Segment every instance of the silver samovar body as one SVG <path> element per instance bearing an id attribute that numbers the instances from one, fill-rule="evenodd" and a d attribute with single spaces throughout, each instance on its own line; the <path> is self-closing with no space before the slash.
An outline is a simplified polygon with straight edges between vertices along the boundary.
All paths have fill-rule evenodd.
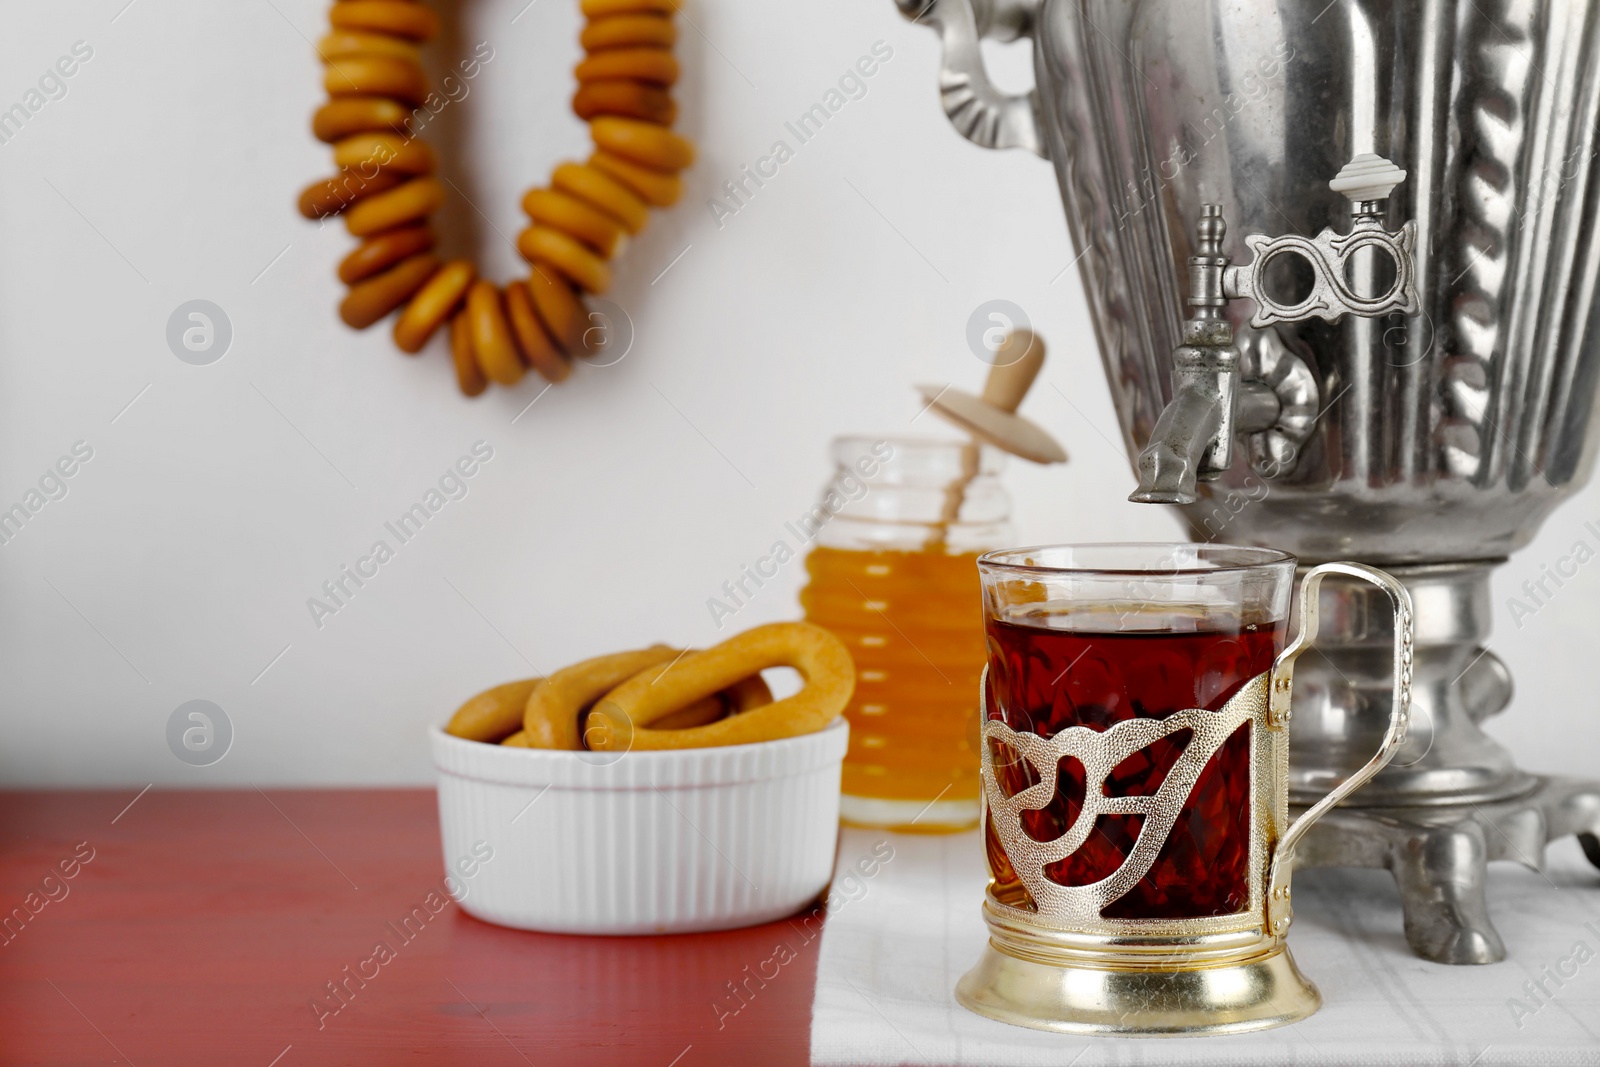
<path id="1" fill-rule="evenodd" d="M 1141 480 L 1133 499 L 1178 504 L 1194 538 L 1286 548 L 1307 563 L 1349 558 L 1381 566 L 1407 584 L 1417 608 L 1412 738 L 1387 769 L 1315 830 L 1299 852 L 1302 865 L 1388 866 L 1405 896 L 1407 937 L 1418 954 L 1449 963 L 1492 962 L 1505 954 L 1484 906 L 1484 864 L 1495 858 L 1538 864 L 1548 839 L 1573 832 L 1600 866 L 1600 787 L 1527 774 L 1478 725 L 1511 700 L 1510 672 L 1488 649 L 1491 568 L 1531 540 L 1548 513 L 1589 478 L 1600 436 L 1594 416 L 1600 373 L 1600 2 L 1565 0 L 898 0 L 904 14 L 942 34 L 941 101 L 959 131 L 985 147 L 1028 147 L 1054 162 L 1117 415 Z M 1325 660 L 1302 667 L 1291 743 L 1291 800 L 1308 803 L 1354 772 L 1382 737 L 1389 694 L 1387 608 L 1356 585 L 1323 590 Z M 1276 304 L 1312 310 L 1265 324 L 1249 300 L 1224 305 L 1240 358 L 1226 389 L 1188 390 L 1173 357 L 1185 345 L 1199 221 L 1217 211 L 1226 221 L 1226 251 L 1244 259 L 1249 234 L 1280 235 L 1255 250 L 1254 276 Z M 1319 316 L 1317 301 L 1349 306 L 1392 285 L 1397 266 L 1383 256 L 1357 253 L 1335 262 L 1280 251 L 1347 228 L 1364 209 L 1411 222 L 1415 299 L 1404 314 Z M 1033 37 L 1037 89 L 1021 96 L 999 93 L 984 75 L 979 40 Z M 1327 182 L 1350 160 L 1386 156 L 1406 172 L 1386 205 L 1354 204 Z"/>

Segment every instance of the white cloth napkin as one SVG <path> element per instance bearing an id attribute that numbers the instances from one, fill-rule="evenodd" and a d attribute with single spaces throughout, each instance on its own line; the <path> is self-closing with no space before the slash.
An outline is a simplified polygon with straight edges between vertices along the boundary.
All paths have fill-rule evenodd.
<path id="1" fill-rule="evenodd" d="M 1600 878 L 1571 838 L 1552 844 L 1544 874 L 1498 862 L 1491 868 L 1490 913 L 1511 951 L 1507 962 L 1481 967 L 1450 967 L 1416 959 L 1406 946 L 1397 891 L 1388 872 L 1346 869 L 1295 873 L 1296 918 L 1289 941 L 1301 970 L 1321 989 L 1325 1006 L 1297 1025 L 1238 1037 L 1150 1039 L 1070 1037 L 1009 1026 L 974 1015 L 956 1004 L 952 992 L 958 978 L 979 958 L 986 936 L 979 908 L 987 878 L 977 833 L 930 838 L 846 829 L 822 942 L 812 1020 L 812 1063 L 822 1065 L 915 1064 L 1092 1067 L 1103 1064 L 1330 1065 L 1493 1067 L 1500 1065 L 1600 1065 Z M 1532 997 L 1526 984 L 1537 980 L 1553 995 Z"/>

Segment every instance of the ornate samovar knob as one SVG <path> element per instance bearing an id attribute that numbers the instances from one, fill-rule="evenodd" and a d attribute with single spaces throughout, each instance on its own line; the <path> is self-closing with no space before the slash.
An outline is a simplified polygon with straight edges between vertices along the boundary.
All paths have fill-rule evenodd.
<path id="1" fill-rule="evenodd" d="M 1414 313 L 1419 306 L 1414 257 L 1416 225 L 1409 220 L 1397 232 L 1385 229 L 1381 219 L 1388 197 L 1407 173 L 1385 158 L 1364 153 L 1351 160 L 1328 185 L 1353 203 L 1352 227 L 1347 234 L 1325 229 L 1316 236 L 1247 234 L 1244 241 L 1254 255 L 1249 263 L 1234 266 L 1220 248 L 1227 229 L 1218 204 L 1205 204 L 1196 227 L 1196 254 L 1189 258 L 1191 318 L 1185 323 L 1183 343 L 1172 353 L 1173 398 L 1161 414 L 1138 461 L 1140 484 L 1129 500 L 1147 503 L 1192 504 L 1198 500 L 1197 482 L 1217 479 L 1232 466 L 1234 438 L 1279 427 L 1283 404 L 1277 391 L 1266 382 L 1242 377 L 1241 354 L 1224 310 L 1229 299 L 1245 298 L 1255 302 L 1250 324 L 1255 329 L 1316 318 L 1331 322 L 1349 314 L 1372 318 L 1394 313 Z M 1308 264 L 1314 277 L 1309 293 L 1290 304 L 1275 299 L 1266 289 L 1266 272 L 1281 256 L 1297 256 Z M 1353 264 L 1361 275 L 1380 253 L 1393 263 L 1394 280 L 1383 293 L 1363 294 L 1349 279 Z"/>

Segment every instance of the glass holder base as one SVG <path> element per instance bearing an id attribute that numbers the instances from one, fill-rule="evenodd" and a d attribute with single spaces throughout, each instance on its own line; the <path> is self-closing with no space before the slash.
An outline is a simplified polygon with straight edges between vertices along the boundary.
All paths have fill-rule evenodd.
<path id="1" fill-rule="evenodd" d="M 1000 1022 L 1042 1030 L 1083 1035 L 1194 1036 L 1248 1032 L 1296 1022 L 1314 1013 L 1322 1002 L 1317 990 L 1299 971 L 1285 946 L 1280 944 L 1261 956 L 1214 966 L 1183 969 L 1123 969 L 1063 965 L 1019 958 L 1001 951 L 991 941 L 979 963 L 956 984 L 956 1000 L 969 1010 Z"/>

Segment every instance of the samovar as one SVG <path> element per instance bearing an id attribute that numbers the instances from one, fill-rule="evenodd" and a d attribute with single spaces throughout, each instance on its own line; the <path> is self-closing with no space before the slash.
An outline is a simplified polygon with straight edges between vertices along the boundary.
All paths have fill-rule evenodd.
<path id="1" fill-rule="evenodd" d="M 1489 648 L 1491 570 L 1529 542 L 1549 512 L 1588 480 L 1598 443 L 1593 413 L 1600 379 L 1600 3 L 1574 0 L 896 0 L 905 16 L 942 34 L 941 103 L 958 131 L 982 147 L 1030 149 L 1054 163 L 1118 419 L 1140 480 L 1131 500 L 1177 505 L 1196 540 L 1279 547 L 1310 564 L 1345 558 L 1383 567 L 1407 586 L 1417 611 L 1412 736 L 1386 769 L 1312 830 L 1297 852 L 1299 865 L 1387 867 L 1402 889 L 1407 940 L 1418 955 L 1445 963 L 1487 963 L 1506 955 L 1485 906 L 1487 862 L 1510 859 L 1538 869 L 1548 840 L 1576 832 L 1589 859 L 1600 867 L 1600 784 L 1528 774 L 1479 726 L 1511 701 L 1511 672 Z M 1356 772 L 1382 738 L 1389 695 L 1388 607 L 1362 586 L 1326 584 L 1321 594 L 1323 657 L 1301 666 L 1290 762 L 1290 803 L 1307 805 Z M 987 79 L 979 43 L 1032 38 L 1036 89 L 1007 95 Z M 1189 309 L 1207 295 L 1231 329 L 1228 359 L 1195 356 Z M 1406 253 L 1339 245 L 1363 231 L 1385 235 Z M 1196 261 L 1231 286 L 1226 293 L 1193 293 Z M 1360 190 L 1364 174 L 1387 167 L 1392 195 Z M 1410 283 L 1415 291 L 1375 316 L 1361 309 Z"/>

